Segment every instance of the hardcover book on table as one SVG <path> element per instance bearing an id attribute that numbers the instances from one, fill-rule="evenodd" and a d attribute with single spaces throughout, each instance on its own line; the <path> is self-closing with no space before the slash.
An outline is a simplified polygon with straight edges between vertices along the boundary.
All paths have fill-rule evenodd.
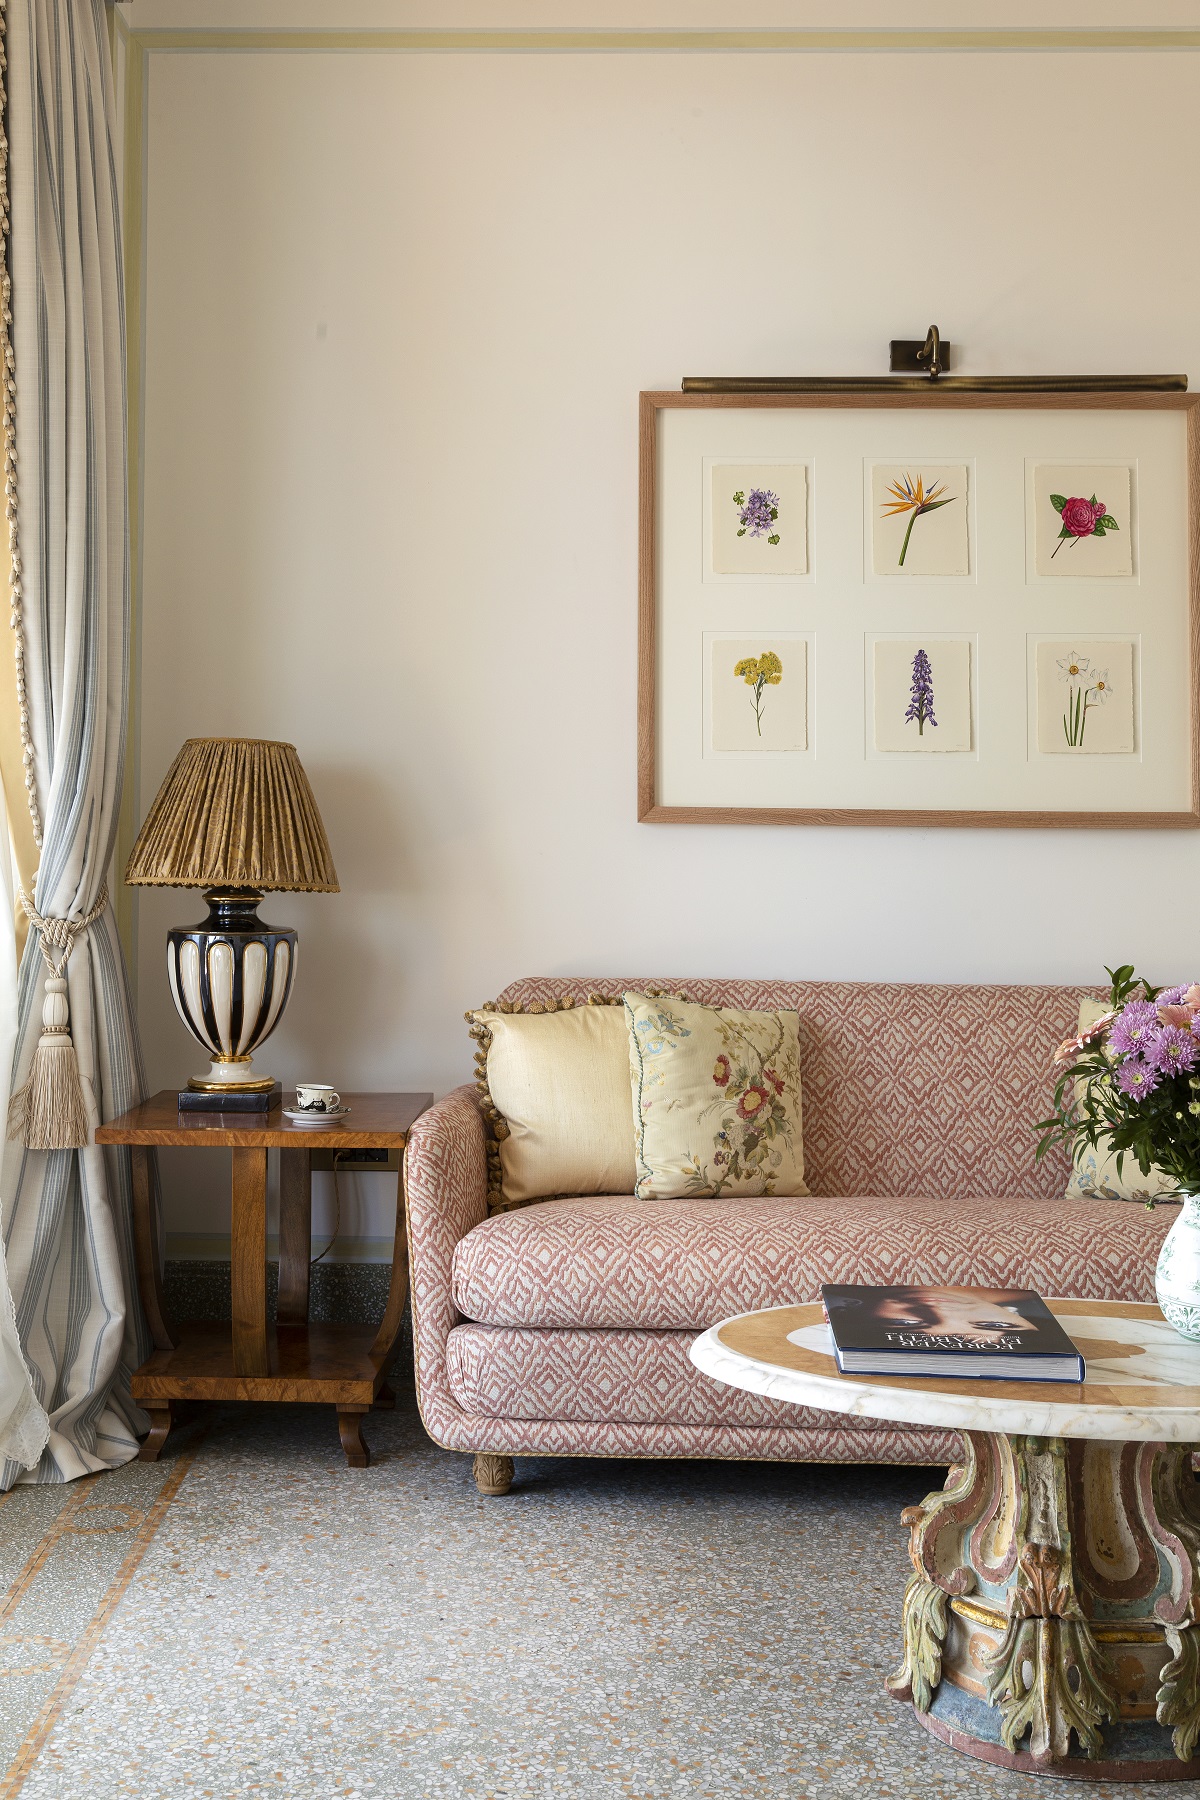
<path id="1" fill-rule="evenodd" d="M 821 1293 L 839 1370 L 845 1374 L 879 1374 L 1081 1382 L 1085 1373 L 1083 1358 L 1040 1296 L 1029 1290 L 936 1286 L 823 1285 Z"/>

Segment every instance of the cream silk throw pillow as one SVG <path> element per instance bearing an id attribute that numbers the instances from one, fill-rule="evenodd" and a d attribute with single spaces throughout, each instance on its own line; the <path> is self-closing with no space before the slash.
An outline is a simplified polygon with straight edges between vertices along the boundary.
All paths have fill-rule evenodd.
<path id="1" fill-rule="evenodd" d="M 1108 1136 L 1102 1134 L 1095 1148 L 1087 1144 L 1073 1168 L 1066 1192 L 1066 1198 L 1103 1198 L 1141 1202 L 1175 1195 L 1176 1190 L 1173 1183 L 1155 1166 L 1144 1176 L 1131 1152 L 1126 1152 L 1119 1175 L 1116 1166 L 1116 1154 L 1110 1150 Z M 1081 1033 L 1110 1010 L 1107 1003 L 1086 996 L 1080 1002 L 1079 1027 Z"/>
<path id="2" fill-rule="evenodd" d="M 469 1016 L 491 1034 L 486 1049 L 486 1083 L 493 1104 L 508 1128 L 499 1143 L 501 1193 L 491 1198 L 503 1206 L 534 1199 L 571 1194 L 629 1194 L 633 1191 L 634 1165 L 629 1095 L 627 1032 L 622 1006 L 597 1004 L 535 1014 L 478 1011 Z"/>
<path id="3" fill-rule="evenodd" d="M 636 1147 L 636 1195 L 647 1200 L 683 1196 L 804 1195 L 798 1015 L 794 1012 L 756 1012 L 712 1007 L 629 992 L 625 996 Z"/>

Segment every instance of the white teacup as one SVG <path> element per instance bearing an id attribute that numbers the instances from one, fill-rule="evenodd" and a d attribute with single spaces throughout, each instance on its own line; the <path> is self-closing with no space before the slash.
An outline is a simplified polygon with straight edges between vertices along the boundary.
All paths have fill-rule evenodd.
<path id="1" fill-rule="evenodd" d="M 296 1090 L 296 1101 L 298 1110 L 318 1112 L 334 1112 L 340 1109 L 341 1103 L 340 1095 L 328 1084 L 298 1084 Z"/>

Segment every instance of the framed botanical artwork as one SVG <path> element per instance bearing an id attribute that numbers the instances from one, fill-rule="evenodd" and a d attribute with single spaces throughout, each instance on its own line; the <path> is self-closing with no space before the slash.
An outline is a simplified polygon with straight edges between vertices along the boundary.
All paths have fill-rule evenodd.
<path id="1" fill-rule="evenodd" d="M 1200 826 L 1200 395 L 1132 390 L 1049 393 L 940 391 L 934 383 L 918 391 L 851 393 L 650 393 L 641 395 L 638 810 L 643 821 L 1145 828 Z"/>

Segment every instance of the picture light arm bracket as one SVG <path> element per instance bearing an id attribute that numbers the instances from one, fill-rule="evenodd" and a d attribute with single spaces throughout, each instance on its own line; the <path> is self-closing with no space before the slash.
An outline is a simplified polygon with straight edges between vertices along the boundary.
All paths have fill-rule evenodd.
<path id="1" fill-rule="evenodd" d="M 950 346 L 942 340 L 937 325 L 932 323 L 923 343 L 919 340 L 890 340 L 890 370 L 894 373 L 917 374 L 925 373 L 934 382 L 950 364 Z"/>

